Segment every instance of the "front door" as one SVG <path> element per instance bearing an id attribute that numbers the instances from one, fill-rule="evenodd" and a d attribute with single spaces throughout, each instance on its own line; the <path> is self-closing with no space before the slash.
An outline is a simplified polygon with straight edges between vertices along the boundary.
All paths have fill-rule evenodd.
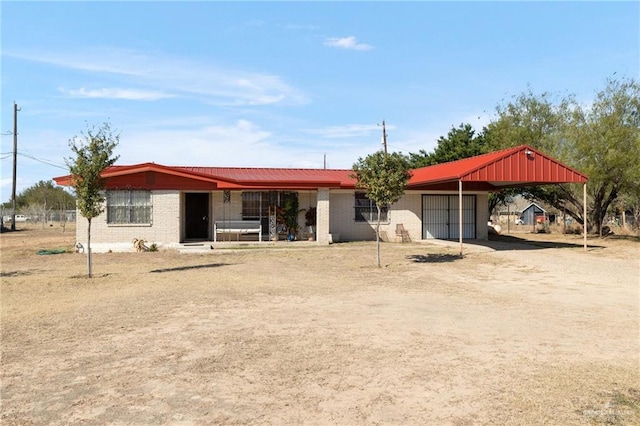
<path id="1" fill-rule="evenodd" d="M 209 239 L 209 205 L 210 193 L 185 193 L 185 239 L 194 239 L 205 240 Z"/>

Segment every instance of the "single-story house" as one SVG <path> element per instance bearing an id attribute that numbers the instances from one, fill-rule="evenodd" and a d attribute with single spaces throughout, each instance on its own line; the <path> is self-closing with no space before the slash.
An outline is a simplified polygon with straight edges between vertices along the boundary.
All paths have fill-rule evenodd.
<path id="1" fill-rule="evenodd" d="M 204 167 L 168 166 L 152 163 L 115 165 L 103 170 L 106 190 L 104 212 L 92 220 L 91 244 L 93 251 L 131 250 L 133 238 L 168 247 L 199 241 L 214 242 L 236 240 L 241 233 L 261 241 L 268 241 L 276 237 L 279 231 L 275 212 L 293 197 L 299 206 L 298 224 L 305 225 L 305 211 L 315 207 L 315 239 L 319 245 L 337 241 L 374 240 L 377 208 L 357 186 L 351 170 L 321 169 Z M 448 163 L 414 169 L 404 195 L 398 202 L 381 211 L 381 233 L 389 240 L 409 239 L 415 241 L 434 239 L 459 240 L 462 251 L 462 239 L 488 239 L 488 193 L 508 187 L 574 182 L 587 183 L 585 175 L 528 146 L 523 145 Z M 77 241 L 86 244 L 87 220 L 77 214 Z M 68 175 L 54 178 L 57 184 L 71 186 L 73 177 Z"/>

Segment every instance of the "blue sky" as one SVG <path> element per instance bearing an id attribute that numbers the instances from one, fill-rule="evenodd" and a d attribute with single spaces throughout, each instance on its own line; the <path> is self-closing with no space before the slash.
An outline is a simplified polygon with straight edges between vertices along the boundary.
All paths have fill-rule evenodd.
<path id="1" fill-rule="evenodd" d="M 407 152 L 432 151 L 438 138 L 463 122 L 479 130 L 493 118 L 496 106 L 525 91 L 571 94 L 588 103 L 611 75 L 638 78 L 640 70 L 640 3 L 636 2 L 133 2 L 56 2 L 2 1 L 1 187 L 1 200 L 8 201 L 11 193 L 14 100 L 18 105 L 18 192 L 40 181 L 66 174 L 64 159 L 70 156 L 69 140 L 90 126 L 108 121 L 120 134 L 118 165 L 151 161 L 167 165 L 322 168 L 325 156 L 328 168 L 350 168 L 355 161 L 381 148 L 381 121 L 386 120 L 389 150 Z"/>

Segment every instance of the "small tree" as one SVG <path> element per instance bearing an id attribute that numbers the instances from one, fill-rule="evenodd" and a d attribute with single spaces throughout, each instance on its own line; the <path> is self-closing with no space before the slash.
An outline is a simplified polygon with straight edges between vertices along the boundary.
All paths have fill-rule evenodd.
<path id="1" fill-rule="evenodd" d="M 396 202 L 403 196 L 407 183 L 411 176 L 409 162 L 405 156 L 400 153 L 392 153 L 390 154 L 380 151 L 363 158 L 359 158 L 357 162 L 353 165 L 354 177 L 357 181 L 356 187 L 366 190 L 367 197 L 374 202 L 377 208 L 376 239 L 377 261 L 377 266 L 380 267 L 380 219 L 382 207 Z"/>
<path id="2" fill-rule="evenodd" d="M 91 222 L 93 218 L 98 216 L 103 210 L 104 194 L 103 196 L 104 182 L 101 176 L 102 171 L 116 162 L 119 156 L 113 156 L 113 151 L 119 142 L 119 135 L 114 135 L 109 124 L 105 123 L 99 128 L 92 127 L 81 133 L 81 137 L 75 136 L 69 141 L 69 145 L 76 157 L 65 159 L 72 178 L 72 185 L 76 193 L 78 210 L 83 217 L 87 218 L 88 223 L 86 252 L 87 260 L 88 276 L 92 278 L 91 237 Z"/>

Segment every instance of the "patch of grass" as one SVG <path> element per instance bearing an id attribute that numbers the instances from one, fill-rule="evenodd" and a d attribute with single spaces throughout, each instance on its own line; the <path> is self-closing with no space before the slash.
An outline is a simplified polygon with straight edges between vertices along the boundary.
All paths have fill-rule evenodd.
<path id="1" fill-rule="evenodd" d="M 640 424 L 640 389 L 634 388 L 627 388 L 629 389 L 602 393 L 600 396 L 603 397 L 605 402 L 599 406 L 591 405 L 578 410 L 578 413 L 583 415 L 591 424 L 600 425 L 617 425 Z"/>

